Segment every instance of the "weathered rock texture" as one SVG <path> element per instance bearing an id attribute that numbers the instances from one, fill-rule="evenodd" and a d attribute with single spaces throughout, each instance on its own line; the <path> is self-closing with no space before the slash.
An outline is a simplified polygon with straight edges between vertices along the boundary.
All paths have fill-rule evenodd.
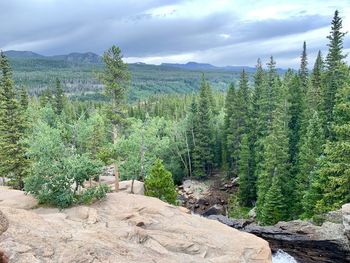
<path id="1" fill-rule="evenodd" d="M 316 226 L 310 222 L 298 220 L 287 222 L 280 222 L 274 226 L 262 227 L 245 220 L 237 220 L 218 215 L 213 215 L 208 218 L 214 219 L 234 228 L 242 230 L 246 232 L 251 233 L 263 238 L 268 241 L 272 250 L 275 251 L 282 249 L 303 263 L 341 263 L 350 262 L 350 249 L 349 240 L 346 236 L 345 225 L 328 222 L 325 223 L 321 226 Z"/>
<path id="2" fill-rule="evenodd" d="M 342 213 L 344 230 L 345 234 L 350 241 L 350 203 L 349 203 L 342 206 Z"/>
<path id="3" fill-rule="evenodd" d="M 185 180 L 182 185 L 177 187 L 178 196 L 178 200 L 181 205 L 189 209 L 195 213 L 200 215 L 207 216 L 214 212 L 213 207 L 217 206 L 221 206 L 221 209 L 216 209 L 215 213 L 226 215 L 227 205 L 231 194 L 236 191 L 236 179 L 230 180 L 220 174 L 212 174 L 211 179 L 205 182 L 196 180 Z"/>
<path id="4" fill-rule="evenodd" d="M 108 194 L 107 199 L 90 206 L 79 206 L 61 211 L 51 208 L 42 208 L 27 210 L 0 205 L 0 209 L 8 219 L 9 227 L 0 237 L 0 248 L 8 256 L 10 261 L 16 263 L 59 262 L 115 262 L 172 263 L 189 262 L 236 263 L 271 263 L 271 253 L 267 242 L 253 235 L 230 228 L 218 222 L 185 213 L 182 209 L 167 204 L 157 199 L 122 192 Z"/>
<path id="5" fill-rule="evenodd" d="M 8 187 L 0 186 L 0 206 L 6 206 L 14 208 L 29 209 L 34 207 L 38 205 L 38 204 L 37 200 L 33 197 L 29 195 L 24 195 L 23 191 L 13 190 L 9 189 Z"/>
<path id="6" fill-rule="evenodd" d="M 4 214 L 0 211 L 0 235 L 5 232 L 8 228 L 8 221 Z M 0 263 L 6 263 L 8 262 L 8 258 L 4 252 L 2 251 L 0 246 Z"/>
<path id="7" fill-rule="evenodd" d="M 4 214 L 3 215 L 2 211 L 0 211 L 0 235 L 5 232 L 8 228 L 8 221 Z"/>

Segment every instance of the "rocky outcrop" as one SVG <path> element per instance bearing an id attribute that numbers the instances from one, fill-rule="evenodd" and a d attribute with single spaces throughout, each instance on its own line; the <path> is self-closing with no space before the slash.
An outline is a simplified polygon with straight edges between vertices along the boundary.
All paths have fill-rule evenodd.
<path id="1" fill-rule="evenodd" d="M 0 235 L 5 232 L 8 228 L 8 221 L 5 215 L 0 210 Z M 0 247 L 0 249 L 0 263 L 8 263 L 8 258 L 4 252 L 3 251 L 2 252 Z"/>
<path id="2" fill-rule="evenodd" d="M 202 216 L 207 217 L 213 215 L 226 215 L 226 209 L 225 207 L 221 205 L 216 204 L 212 206 L 203 213 Z"/>
<path id="3" fill-rule="evenodd" d="M 287 222 L 280 222 L 274 226 L 261 227 L 246 220 L 238 220 L 232 219 L 222 216 L 211 216 L 208 218 L 217 220 L 227 225 L 261 237 L 269 242 L 271 249 L 274 251 L 281 249 L 288 253 L 301 262 L 306 263 L 339 263 L 350 262 L 350 249 L 349 240 L 346 234 L 346 223 L 342 224 L 327 222 L 320 226 L 316 226 L 310 222 L 298 220 Z M 343 207 L 343 222 L 345 221 L 349 211 L 347 206 Z"/>
<path id="4" fill-rule="evenodd" d="M 226 214 L 227 207 L 230 196 L 236 189 L 237 183 L 237 179 L 228 179 L 219 174 L 214 174 L 211 179 L 206 181 L 192 180 L 185 180 L 182 185 L 177 187 L 178 196 L 178 200 L 181 205 L 189 209 L 194 213 L 202 215 L 209 210 L 208 214 L 212 214 L 213 209 L 212 208 L 216 206 L 221 206 L 224 208 L 219 210 L 219 214 Z"/>
<path id="5" fill-rule="evenodd" d="M 34 207 L 38 205 L 38 204 L 37 200 L 33 197 L 29 195 L 25 195 L 22 191 L 10 189 L 8 187 L 0 186 L 0 206 L 5 206 L 15 208 L 25 209 L 29 209 Z"/>
<path id="6" fill-rule="evenodd" d="M 126 181 L 121 181 L 119 184 L 119 189 L 120 191 L 124 191 L 130 193 L 132 193 L 131 192 L 133 188 L 133 193 L 136 194 L 140 195 L 144 195 L 144 183 L 136 180 L 134 180 L 134 183 L 132 180 L 128 180 Z"/>
<path id="7" fill-rule="evenodd" d="M 0 248 L 9 258 L 10 262 L 22 263 L 49 262 L 138 262 L 149 263 L 153 262 L 164 263 L 186 262 L 221 263 L 271 263 L 271 252 L 267 242 L 253 235 L 230 228 L 218 222 L 190 214 L 185 209 L 169 205 L 155 198 L 119 192 L 108 194 L 107 198 L 90 206 L 79 206 L 61 211 L 53 208 L 36 208 L 27 210 L 0 205 L 0 209 L 9 221 L 9 227 L 0 237 Z"/>
<path id="8" fill-rule="evenodd" d="M 345 234 L 350 241 L 350 203 L 349 203 L 342 206 L 342 213 L 344 230 Z"/>

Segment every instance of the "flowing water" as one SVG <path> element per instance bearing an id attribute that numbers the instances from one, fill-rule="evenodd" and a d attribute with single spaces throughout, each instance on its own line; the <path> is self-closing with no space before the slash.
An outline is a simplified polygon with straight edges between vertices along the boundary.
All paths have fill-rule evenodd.
<path id="1" fill-rule="evenodd" d="M 278 250 L 274 255 L 273 253 L 272 262 L 273 263 L 298 263 L 294 258 L 287 253 L 282 250 Z"/>

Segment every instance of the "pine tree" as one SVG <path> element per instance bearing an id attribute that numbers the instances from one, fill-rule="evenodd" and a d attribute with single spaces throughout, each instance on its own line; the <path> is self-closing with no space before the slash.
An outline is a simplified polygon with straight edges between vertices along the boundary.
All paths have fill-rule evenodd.
<path id="1" fill-rule="evenodd" d="M 329 139 L 325 145 L 324 156 L 319 159 L 318 167 L 310 189 L 308 195 L 311 198 L 307 201 L 314 207 L 312 212 L 317 214 L 338 209 L 345 203 L 350 202 L 350 143 L 350 88 L 349 84 L 344 85 L 338 92 L 336 98 L 336 102 L 334 110 L 334 119 L 332 127 L 332 131 L 334 135 L 334 139 Z M 349 70 L 347 69 L 347 81 L 349 81 Z"/>
<path id="2" fill-rule="evenodd" d="M 29 99 L 27 91 L 24 87 L 21 87 L 19 94 L 19 102 L 22 110 L 27 110 L 29 103 Z"/>
<path id="3" fill-rule="evenodd" d="M 251 156 L 250 157 L 251 152 L 249 146 L 249 140 L 247 135 L 243 135 L 242 138 L 240 148 L 240 158 L 238 162 L 238 167 L 239 187 L 238 196 L 239 202 L 241 206 L 247 207 L 251 206 L 255 198 L 255 181 L 253 177 L 252 179 L 251 162 L 250 164 Z"/>
<path id="4" fill-rule="evenodd" d="M 308 199 L 305 194 L 309 190 L 311 178 L 316 168 L 317 160 L 321 155 L 323 150 L 324 136 L 324 132 L 322 124 L 318 116 L 318 113 L 315 111 L 311 119 L 309 120 L 307 129 L 301 145 L 300 152 L 298 159 L 299 172 L 296 179 L 296 193 L 295 212 L 299 215 L 307 211 L 307 205 Z"/>
<path id="5" fill-rule="evenodd" d="M 176 198 L 177 194 L 174 182 L 172 176 L 170 172 L 166 170 L 161 160 L 157 159 L 151 169 L 148 176 L 146 177 L 145 184 L 145 194 L 148 196 L 156 197 L 162 200 L 171 204 L 176 204 Z"/>
<path id="6" fill-rule="evenodd" d="M 306 107 L 307 112 L 305 116 L 308 121 L 313 115 L 315 111 L 318 113 L 320 120 L 324 123 L 322 120 L 323 118 L 323 103 L 324 105 L 323 96 L 323 90 L 324 90 L 322 77 L 323 78 L 324 65 L 322 57 L 321 51 L 319 51 L 315 62 L 311 76 L 311 84 L 308 89 L 306 102 L 307 104 L 307 109 Z"/>
<path id="7" fill-rule="evenodd" d="M 199 98 L 195 124 L 196 124 L 195 131 L 196 129 L 195 135 L 194 133 L 195 139 L 194 154 L 193 158 L 194 162 L 194 174 L 199 177 L 210 175 L 212 170 L 213 162 L 213 153 L 212 148 L 213 142 L 211 126 L 211 116 L 212 114 L 209 106 L 210 104 L 209 92 L 210 88 L 209 85 L 202 76 L 201 86 L 199 92 Z"/>
<path id="8" fill-rule="evenodd" d="M 306 48 L 306 43 L 304 40 L 303 45 L 303 49 L 301 57 L 301 62 L 299 72 L 300 84 L 301 88 L 301 92 L 305 95 L 307 92 L 309 84 L 309 75 L 307 66 L 308 64 Z"/>
<path id="9" fill-rule="evenodd" d="M 54 104 L 55 112 L 57 115 L 61 115 L 62 112 L 64 107 L 64 92 L 62 87 L 61 84 L 60 80 L 57 77 L 56 81 L 56 85 L 54 91 Z"/>
<path id="10" fill-rule="evenodd" d="M 276 175 L 273 176 L 272 180 L 272 184 L 266 194 L 264 206 L 262 210 L 261 221 L 266 225 L 273 225 L 280 221 L 285 220 L 287 213 L 287 209 L 283 193 L 282 192 L 282 188 L 281 184 L 282 184 L 281 176 L 277 175 L 279 171 L 276 171 Z"/>
<path id="11" fill-rule="evenodd" d="M 288 97 L 289 106 L 288 113 L 290 117 L 288 124 L 289 130 L 289 151 L 291 160 L 290 160 L 292 164 L 295 169 L 292 170 L 296 173 L 296 164 L 298 156 L 300 137 L 301 139 L 303 121 L 304 101 L 305 96 L 303 90 L 304 88 L 301 81 L 301 77 L 290 73 L 291 75 L 290 81 L 284 84 L 288 87 L 289 92 Z M 285 80 L 289 78 L 285 78 Z"/>
<path id="12" fill-rule="evenodd" d="M 53 97 L 52 93 L 50 89 L 46 89 L 42 91 L 39 97 L 40 105 L 41 107 L 45 107 L 48 103 L 52 103 L 53 101 Z"/>
<path id="13" fill-rule="evenodd" d="M 104 85 L 106 95 L 110 97 L 111 101 L 110 107 L 108 109 L 108 116 L 112 124 L 112 134 L 113 144 L 116 144 L 117 140 L 117 135 L 118 127 L 122 124 L 124 119 L 123 108 L 123 104 L 126 94 L 130 77 L 127 64 L 122 60 L 122 56 L 120 48 L 114 45 L 103 54 L 103 59 L 105 66 L 104 72 L 100 75 L 100 79 Z M 119 191 L 119 172 L 117 162 L 114 163 L 115 181 L 115 191 Z"/>
<path id="14" fill-rule="evenodd" d="M 236 103 L 236 93 L 235 88 L 233 83 L 232 82 L 229 86 L 225 102 L 225 117 L 224 122 L 225 136 L 224 134 L 225 142 L 224 141 L 225 149 L 225 158 L 227 159 L 228 163 L 228 168 L 232 173 L 233 167 L 233 161 L 232 156 L 231 154 L 236 151 L 236 147 L 234 144 L 235 130 L 235 121 L 236 119 L 234 115 L 235 114 L 234 107 Z"/>
<path id="15" fill-rule="evenodd" d="M 10 184 L 17 189 L 22 189 L 24 185 L 23 183 L 23 179 L 26 175 L 27 171 L 27 161 L 25 157 L 25 150 L 21 140 L 23 137 L 23 111 L 16 97 L 17 97 L 13 86 L 14 86 L 12 79 L 12 73 L 9 62 L 5 55 L 1 51 L 0 58 L 0 115 L 0 173 L 3 177 L 5 176 L 11 179 Z"/>
<path id="16" fill-rule="evenodd" d="M 227 113 L 232 115 L 227 115 L 228 121 L 227 144 L 228 154 L 231 158 L 232 164 L 231 168 L 233 173 L 237 173 L 239 157 L 240 153 L 239 152 L 241 140 L 243 135 L 248 133 L 249 129 L 250 107 L 250 97 L 248 83 L 248 77 L 244 69 L 241 74 L 239 86 L 234 98 L 234 90 L 229 91 L 228 98 L 232 101 L 230 106 L 228 106 L 232 108 L 227 108 Z"/>
<path id="17" fill-rule="evenodd" d="M 332 137 L 331 130 L 331 125 L 333 121 L 333 110 L 335 102 L 335 95 L 337 92 L 338 87 L 343 87 L 345 78 L 341 69 L 343 66 L 343 60 L 346 56 L 343 53 L 343 39 L 346 33 L 341 32 L 342 28 L 342 20 L 339 16 L 339 13 L 336 9 L 332 22 L 330 35 L 327 37 L 330 41 L 328 45 L 329 49 L 326 59 L 326 68 L 324 102 L 324 106 L 326 125 L 326 138 Z"/>
<path id="18" fill-rule="evenodd" d="M 327 69 L 330 70 L 334 69 L 338 64 L 340 62 L 346 57 L 343 53 L 343 39 L 346 33 L 342 32 L 341 33 L 342 27 L 342 18 L 339 17 L 339 13 L 336 9 L 333 19 L 331 23 L 331 31 L 329 36 L 326 37 L 331 41 L 328 45 L 329 49 L 326 60 Z"/>
<path id="19" fill-rule="evenodd" d="M 257 177 L 261 170 L 261 165 L 263 162 L 263 139 L 267 134 L 267 124 L 264 110 L 267 110 L 267 89 L 266 76 L 265 72 L 262 67 L 261 59 L 258 59 L 256 67 L 256 71 L 254 77 L 254 87 L 252 103 L 251 131 L 250 131 L 252 146 L 251 144 L 252 172 L 256 182 Z M 255 201 L 256 199 L 256 192 L 255 194 Z M 255 187 L 255 193 L 256 191 L 256 185 Z"/>
<path id="20" fill-rule="evenodd" d="M 283 194 L 283 202 L 285 202 L 286 206 L 291 206 L 292 187 L 290 183 L 290 163 L 288 135 L 288 116 L 287 112 L 288 108 L 285 98 L 285 91 L 280 88 L 276 90 L 277 94 L 276 99 L 277 106 L 273 113 L 273 117 L 270 134 L 263 140 L 264 149 L 263 158 L 263 162 L 259 171 L 257 185 L 257 216 L 258 220 L 264 223 L 269 223 L 266 218 L 266 214 L 263 214 L 266 210 L 265 206 L 267 205 L 267 195 L 272 185 L 273 178 L 278 177 L 278 186 L 280 187 Z M 280 212 L 283 217 L 287 218 L 288 213 L 282 209 Z M 271 195 L 277 192 L 274 188 L 271 194 Z"/>
<path id="21" fill-rule="evenodd" d="M 267 96 L 263 99 L 267 100 L 264 102 L 266 109 L 262 108 L 263 111 L 267 110 L 266 111 L 266 117 L 267 129 L 268 131 L 271 127 L 273 117 L 273 113 L 277 106 L 277 102 L 278 90 L 280 86 L 280 80 L 277 73 L 276 67 L 276 63 L 271 55 L 270 60 L 267 64 L 268 68 L 267 77 Z"/>
<path id="22" fill-rule="evenodd" d="M 186 127 L 185 142 L 189 151 L 188 154 L 188 161 L 192 170 L 189 171 L 192 176 L 194 163 L 193 164 L 194 158 L 195 140 L 195 136 L 197 125 L 197 104 L 194 96 L 192 96 L 192 100 L 187 117 L 186 122 Z"/>

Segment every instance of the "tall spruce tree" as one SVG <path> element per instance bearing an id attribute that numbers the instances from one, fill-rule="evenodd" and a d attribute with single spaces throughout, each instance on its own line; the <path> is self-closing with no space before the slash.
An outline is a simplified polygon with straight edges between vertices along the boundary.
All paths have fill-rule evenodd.
<path id="1" fill-rule="evenodd" d="M 337 92 L 338 87 L 343 87 L 345 78 L 341 69 L 343 66 L 343 59 L 346 57 L 343 53 L 343 40 L 346 33 L 342 32 L 342 19 L 339 15 L 338 9 L 336 10 L 331 24 L 331 28 L 330 35 L 327 37 L 330 41 L 328 45 L 329 49 L 326 59 L 325 92 L 324 93 L 324 106 L 326 125 L 326 137 L 328 138 L 332 137 L 331 129 L 331 125 L 333 121 L 333 110 L 335 102 L 335 95 Z"/>
<path id="2" fill-rule="evenodd" d="M 213 152 L 212 148 L 213 142 L 211 126 L 211 118 L 212 116 L 210 104 L 210 87 L 203 75 L 199 92 L 199 97 L 197 113 L 195 122 L 196 124 L 195 141 L 193 161 L 194 159 L 194 172 L 195 176 L 200 177 L 210 175 L 213 167 Z"/>
<path id="3" fill-rule="evenodd" d="M 257 219 L 263 223 L 269 224 L 271 219 L 266 218 L 267 206 L 279 199 L 279 195 L 280 191 L 283 193 L 283 198 L 278 202 L 283 202 L 287 207 L 291 205 L 291 200 L 290 200 L 292 192 L 290 181 L 290 163 L 288 135 L 288 109 L 287 102 L 285 98 L 285 92 L 281 87 L 276 90 L 276 107 L 272 114 L 273 117 L 270 134 L 263 140 L 264 149 L 263 162 L 259 171 L 257 185 Z M 288 217 L 288 211 L 282 209 L 278 212 L 282 216 L 277 218 L 278 220 L 282 218 L 287 219 Z M 274 188 L 270 191 L 274 179 L 276 181 Z M 269 196 L 267 201 L 267 192 L 270 195 L 277 195 L 275 196 Z"/>
<path id="4" fill-rule="evenodd" d="M 12 78 L 12 73 L 9 62 L 5 55 L 1 51 L 0 58 L 0 137 L 0 174 L 4 177 L 10 178 L 10 184 L 17 189 L 24 189 L 23 179 L 27 173 L 27 160 L 25 157 L 25 149 L 21 141 L 23 138 L 23 111 L 16 95 Z"/>
<path id="5" fill-rule="evenodd" d="M 322 123 L 319 118 L 317 111 L 314 111 L 313 117 L 309 120 L 307 129 L 305 134 L 303 138 L 298 159 L 298 165 L 299 169 L 298 174 L 296 180 L 296 191 L 295 214 L 300 215 L 307 212 L 307 205 L 308 199 L 305 194 L 309 190 L 313 175 L 316 168 L 317 160 L 321 155 L 323 150 L 324 136 L 324 132 L 323 128 Z"/>
<path id="6" fill-rule="evenodd" d="M 251 168 L 251 151 L 249 143 L 249 138 L 247 134 L 243 134 L 240 145 L 240 157 L 238 163 L 238 170 L 239 184 L 238 199 L 241 206 L 248 207 L 252 206 L 252 205 L 255 200 L 255 182 Z"/>
<path id="7" fill-rule="evenodd" d="M 225 144 L 225 158 L 227 159 L 228 163 L 228 168 L 231 173 L 233 169 L 233 160 L 232 153 L 236 151 L 236 145 L 234 144 L 235 130 L 235 123 L 236 119 L 234 114 L 236 113 L 234 107 L 236 103 L 236 93 L 235 88 L 233 83 L 232 82 L 229 86 L 225 102 L 225 117 L 224 122 L 225 136 L 224 134 L 225 141 L 224 146 Z"/>
<path id="8" fill-rule="evenodd" d="M 334 138 L 328 140 L 325 146 L 324 155 L 319 161 L 315 177 L 312 181 L 312 184 L 308 194 L 309 201 L 306 205 L 314 207 L 311 213 L 318 214 L 333 210 L 339 209 L 341 205 L 350 201 L 350 143 L 350 85 L 346 84 L 341 88 L 339 89 L 336 98 L 336 102 L 334 110 L 334 119 L 332 127 L 332 133 L 334 134 Z M 349 70 L 346 67 L 347 74 L 349 76 Z M 346 80 L 349 82 L 349 78 Z"/>
<path id="9" fill-rule="evenodd" d="M 57 77 L 56 82 L 56 83 L 54 91 L 54 105 L 55 113 L 59 115 L 62 113 L 64 106 L 64 92 L 62 87 L 61 84 L 60 80 Z"/>
<path id="10" fill-rule="evenodd" d="M 232 132 L 232 137 L 228 143 L 232 145 L 232 152 L 229 153 L 231 156 L 233 163 L 233 172 L 236 174 L 238 170 L 238 164 L 240 157 L 240 146 L 243 135 L 248 133 L 249 129 L 250 105 L 250 97 L 248 85 L 248 78 L 246 72 L 243 70 L 241 74 L 240 79 L 239 87 L 236 94 L 236 98 L 234 99 L 233 110 L 231 117 L 230 128 Z"/>
<path id="11" fill-rule="evenodd" d="M 261 221 L 266 225 L 272 225 L 287 218 L 287 205 L 284 198 L 282 187 L 282 179 L 280 173 L 279 175 L 276 167 L 276 172 L 272 179 L 271 187 L 268 190 L 266 194 L 265 201 L 261 214 Z"/>
<path id="12" fill-rule="evenodd" d="M 310 119 L 313 115 L 315 111 L 318 113 L 320 119 L 324 124 L 324 121 L 322 121 L 323 117 L 323 107 L 324 103 L 323 92 L 324 89 L 323 84 L 323 77 L 324 65 L 322 56 L 321 51 L 319 51 L 315 62 L 311 76 L 311 84 L 308 89 L 306 102 L 307 106 L 306 111 L 307 109 L 307 113 L 305 114 L 306 118 L 306 119 Z"/>
<path id="13" fill-rule="evenodd" d="M 251 153 L 252 163 L 252 172 L 254 175 L 255 181 L 260 172 L 263 158 L 263 138 L 268 134 L 268 128 L 264 110 L 267 110 L 267 101 L 268 103 L 267 95 L 268 95 L 267 91 L 266 74 L 263 69 L 262 64 L 260 59 L 258 59 L 256 67 L 256 71 L 254 75 L 254 86 L 252 104 L 251 132 L 251 142 L 253 143 Z M 255 193 L 256 191 L 256 185 L 255 187 Z"/>
<path id="14" fill-rule="evenodd" d="M 297 172 L 297 168 L 296 164 L 298 156 L 300 139 L 302 135 L 302 129 L 304 118 L 303 119 L 304 107 L 304 103 L 305 95 L 303 90 L 304 88 L 302 82 L 301 75 L 295 75 L 291 72 L 289 72 L 290 78 L 285 77 L 284 85 L 288 88 L 288 93 L 289 110 L 288 108 L 289 120 L 288 124 L 289 130 L 289 147 L 290 161 L 293 166 L 293 174 L 295 175 Z"/>
<path id="15" fill-rule="evenodd" d="M 195 142 L 195 134 L 197 131 L 197 104 L 195 98 L 195 96 L 192 96 L 192 100 L 188 113 L 186 120 L 186 132 L 185 139 L 188 146 L 189 151 L 188 154 L 188 161 L 191 167 L 190 176 L 191 174 L 192 176 L 194 163 L 193 164 L 194 158 L 194 151 L 196 143 Z"/>
<path id="16" fill-rule="evenodd" d="M 301 56 L 301 61 L 300 65 L 299 74 L 301 90 L 303 92 L 304 96 L 307 92 L 309 84 L 309 75 L 307 66 L 308 64 L 307 54 L 306 47 L 306 43 L 304 40 L 303 45 L 303 50 Z"/>

